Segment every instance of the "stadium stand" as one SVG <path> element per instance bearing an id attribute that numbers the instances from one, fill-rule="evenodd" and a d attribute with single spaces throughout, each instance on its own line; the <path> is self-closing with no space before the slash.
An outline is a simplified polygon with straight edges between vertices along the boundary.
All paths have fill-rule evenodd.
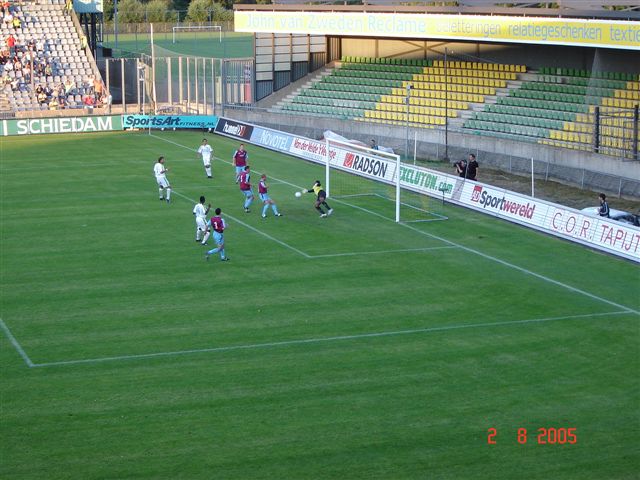
<path id="1" fill-rule="evenodd" d="M 526 70 L 525 65 L 514 65 L 456 61 L 430 60 L 394 58 L 346 57 L 342 58 L 340 64 L 329 74 L 322 77 L 280 106 L 284 110 L 294 113 L 326 115 L 364 121 L 397 124 L 409 123 L 413 126 L 426 127 L 441 126 L 446 123 L 445 117 L 452 119 L 460 116 L 460 111 L 467 110 L 474 104 L 482 104 L 487 96 L 495 96 L 498 89 L 508 88 L 508 82 L 516 80 L 519 73 Z M 409 104 L 407 112 L 407 90 L 410 85 Z"/>
<path id="2" fill-rule="evenodd" d="M 640 103 L 640 85 L 637 74 L 628 74 L 617 72 L 592 72 L 585 70 L 558 68 L 542 68 L 537 72 L 531 72 L 527 81 L 522 82 L 519 87 L 510 89 L 507 96 L 498 96 L 495 103 L 487 104 L 483 111 L 474 112 L 463 127 L 475 133 L 506 137 L 581 150 L 592 150 L 597 136 L 601 153 L 614 153 L 613 150 L 629 149 L 633 140 L 633 108 Z M 599 132 L 596 136 L 596 107 L 599 108 Z"/>
<path id="3" fill-rule="evenodd" d="M 79 25 L 73 14 L 65 14 L 62 2 L 45 5 L 25 2 L 19 4 L 6 2 L 3 7 L 3 19 L 0 30 L 4 45 L 0 57 L 0 77 L 1 81 L 0 112 L 11 113 L 80 108 L 92 108 L 101 104 L 105 92 L 98 71 L 94 68 Z"/>

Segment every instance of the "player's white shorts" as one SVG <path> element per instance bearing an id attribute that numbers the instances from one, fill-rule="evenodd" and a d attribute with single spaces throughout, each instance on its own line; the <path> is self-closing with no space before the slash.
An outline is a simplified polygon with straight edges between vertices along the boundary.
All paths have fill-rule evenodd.
<path id="1" fill-rule="evenodd" d="M 203 157 L 203 163 L 205 168 L 209 168 L 211 165 L 211 160 L 212 159 Z"/>
<path id="2" fill-rule="evenodd" d="M 205 219 L 201 217 L 196 217 L 196 221 L 197 229 L 201 231 L 206 231 L 207 227 L 207 223 Z"/>
<path id="3" fill-rule="evenodd" d="M 166 177 L 157 177 L 156 179 L 159 187 L 163 188 L 167 188 L 170 186 L 168 181 Z"/>

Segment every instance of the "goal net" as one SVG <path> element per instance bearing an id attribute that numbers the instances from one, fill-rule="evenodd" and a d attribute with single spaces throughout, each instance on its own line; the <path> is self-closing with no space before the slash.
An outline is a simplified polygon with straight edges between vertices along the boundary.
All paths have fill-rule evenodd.
<path id="1" fill-rule="evenodd" d="M 182 41 L 197 41 L 216 40 L 221 43 L 222 41 L 222 27 L 218 25 L 210 25 L 206 26 L 174 26 L 172 29 L 172 43 L 175 44 Z"/>
<path id="2" fill-rule="evenodd" d="M 356 208 L 374 213 L 399 222 L 420 222 L 448 219 L 443 213 L 442 201 L 400 187 L 400 175 L 402 166 L 399 155 L 371 149 L 364 146 L 333 139 L 325 139 L 325 187 L 329 197 Z"/>

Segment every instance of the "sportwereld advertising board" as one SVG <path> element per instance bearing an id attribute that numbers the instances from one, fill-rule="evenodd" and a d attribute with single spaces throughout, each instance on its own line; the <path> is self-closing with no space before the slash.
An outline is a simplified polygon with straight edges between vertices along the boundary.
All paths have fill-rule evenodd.
<path id="1" fill-rule="evenodd" d="M 640 263 L 640 228 L 599 217 L 590 216 L 574 209 L 514 192 L 413 165 L 400 165 L 400 187 L 446 200 L 456 204 L 574 242 L 578 243 Z M 251 143 L 317 163 L 324 164 L 326 156 L 326 143 L 254 125 L 228 120 L 235 125 L 253 133 L 249 137 L 240 137 Z M 354 150 L 330 148 L 331 165 L 343 168 L 362 153 Z M 383 175 L 375 175 L 354 167 L 353 173 L 387 182 L 395 182 L 395 170 L 385 170 Z M 235 135 L 219 132 L 224 135 L 239 138 Z"/>
<path id="2" fill-rule="evenodd" d="M 137 128 L 148 129 L 213 129 L 217 126 L 218 116 L 213 116 L 195 115 L 191 116 L 183 115 L 122 115 L 122 125 L 123 129 L 132 129 Z"/>
<path id="3" fill-rule="evenodd" d="M 121 116 L 93 116 L 71 117 L 40 118 L 30 119 L 3 120 L 0 125 L 2 136 L 47 134 L 64 133 L 81 133 L 122 130 Z"/>

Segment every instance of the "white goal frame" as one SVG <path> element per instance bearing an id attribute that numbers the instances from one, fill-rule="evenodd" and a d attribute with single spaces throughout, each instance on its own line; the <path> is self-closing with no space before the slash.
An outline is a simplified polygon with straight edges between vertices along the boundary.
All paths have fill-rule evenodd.
<path id="1" fill-rule="evenodd" d="M 372 149 L 362 145 L 345 142 L 327 138 L 325 141 L 325 150 L 324 154 L 325 166 L 325 190 L 329 198 L 330 196 L 331 185 L 330 180 L 330 174 L 331 168 L 360 176 L 374 182 L 381 182 L 395 187 L 395 223 L 401 222 L 400 216 L 401 196 L 400 176 L 401 166 L 400 155 L 390 153 Z M 331 157 L 330 153 L 332 144 L 341 150 L 361 152 L 375 158 L 384 160 L 390 164 L 395 165 L 395 173 L 392 180 L 383 180 L 358 172 L 351 171 L 331 164 Z"/>
<path id="2" fill-rule="evenodd" d="M 182 30 L 190 30 L 194 31 L 203 30 L 211 30 L 219 32 L 219 42 L 222 43 L 222 26 L 218 25 L 211 25 L 209 26 L 176 26 L 172 27 L 172 43 L 175 44 L 176 42 L 176 32 Z"/>

